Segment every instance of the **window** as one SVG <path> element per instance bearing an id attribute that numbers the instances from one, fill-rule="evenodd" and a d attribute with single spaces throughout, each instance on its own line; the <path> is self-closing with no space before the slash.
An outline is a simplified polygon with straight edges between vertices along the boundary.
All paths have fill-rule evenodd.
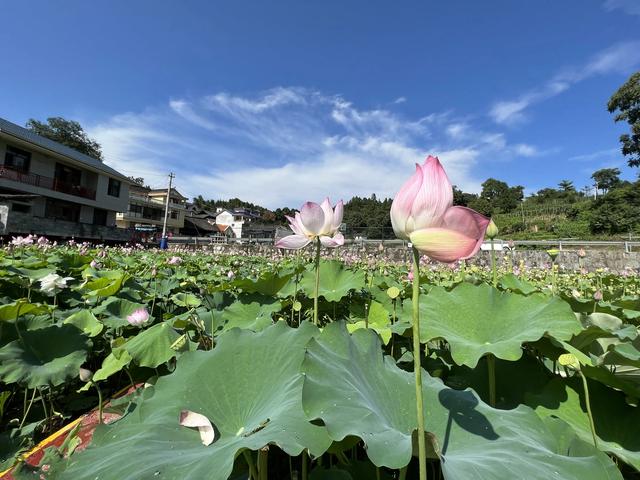
<path id="1" fill-rule="evenodd" d="M 29 214 L 31 210 L 31 206 L 28 204 L 21 203 L 17 203 L 13 202 L 11 207 L 14 212 L 25 213 Z"/>
<path id="2" fill-rule="evenodd" d="M 28 173 L 29 171 L 31 157 L 31 153 L 11 146 L 7 145 L 5 157 L 5 166 L 12 168 L 20 172 L 24 173 Z"/>
<path id="3" fill-rule="evenodd" d="M 120 197 L 120 192 L 121 182 L 112 178 L 109 178 L 108 191 L 108 195 L 116 197 Z"/>
<path id="4" fill-rule="evenodd" d="M 96 208 L 94 208 L 93 223 L 95 225 L 106 226 L 107 224 L 107 211 L 102 209 Z"/>
<path id="5" fill-rule="evenodd" d="M 170 218 L 173 219 L 177 219 L 178 217 L 178 212 L 176 211 L 171 211 L 170 214 Z"/>
<path id="6" fill-rule="evenodd" d="M 78 222 L 80 214 L 80 205 L 69 202 L 47 198 L 45 209 L 45 216 L 49 218 L 74 222 Z"/>

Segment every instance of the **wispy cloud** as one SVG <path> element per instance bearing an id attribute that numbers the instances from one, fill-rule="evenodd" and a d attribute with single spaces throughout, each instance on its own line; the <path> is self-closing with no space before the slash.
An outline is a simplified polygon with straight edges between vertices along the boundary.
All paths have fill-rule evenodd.
<path id="1" fill-rule="evenodd" d="M 593 76 L 614 73 L 627 73 L 640 64 L 640 41 L 630 41 L 617 44 L 596 54 L 586 63 L 578 68 L 568 68 L 557 74 L 541 87 L 526 92 L 516 99 L 498 101 L 490 108 L 489 115 L 496 123 L 504 125 L 512 125 L 520 123 L 527 119 L 526 109 L 532 105 L 556 96 L 567 90 L 573 85 Z"/>
<path id="2" fill-rule="evenodd" d="M 640 2 L 637 0 L 606 0 L 603 6 L 608 11 L 619 9 L 623 10 L 626 13 L 632 15 L 640 15 Z"/>
<path id="3" fill-rule="evenodd" d="M 412 165 L 431 153 L 439 156 L 454 183 L 466 191 L 478 191 L 480 182 L 472 173 L 479 159 L 486 157 L 495 160 L 538 155 L 536 147 L 524 144 L 509 144 L 503 133 L 483 131 L 448 112 L 428 114 L 418 118 L 408 118 L 385 109 L 360 109 L 342 96 L 325 94 L 311 89 L 279 87 L 262 93 L 244 96 L 223 92 L 199 98 L 180 98 L 169 101 L 167 106 L 142 112 L 118 115 L 87 130 L 102 144 L 107 162 L 124 173 L 161 180 L 158 176 L 172 170 L 176 172 L 177 187 L 189 197 L 201 194 L 206 198 L 224 198 L 237 197 L 269 207 L 298 206 L 307 199 L 320 200 L 326 195 L 347 200 L 354 195 L 392 197 L 412 171 Z"/>
<path id="4" fill-rule="evenodd" d="M 569 161 L 582 162 L 589 162 L 606 158 L 610 158 L 621 157 L 620 148 L 610 148 L 612 149 L 601 150 L 594 152 L 586 154 L 582 154 L 573 156 L 568 159 Z"/>

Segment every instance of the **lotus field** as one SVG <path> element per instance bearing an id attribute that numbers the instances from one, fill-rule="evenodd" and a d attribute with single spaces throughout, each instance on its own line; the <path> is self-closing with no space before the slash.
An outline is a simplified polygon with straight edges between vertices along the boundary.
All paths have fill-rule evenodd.
<path id="1" fill-rule="evenodd" d="M 342 205 L 306 203 L 291 221 L 292 235 L 280 241 L 272 255 L 262 257 L 65 244 L 19 239 L 0 253 L 0 471 L 14 467 L 6 478 L 132 480 L 319 479 L 568 479 L 591 480 L 640 478 L 640 337 L 640 280 L 636 274 L 620 275 L 601 270 L 564 271 L 550 251 L 550 269 L 529 269 L 513 250 L 488 269 L 466 264 L 486 235 L 497 233 L 488 219 L 448 202 L 444 175 L 436 159 L 425 162 L 397 195 L 391 215 L 398 236 L 411 241 L 410 264 L 385 262 L 384 255 L 367 257 L 345 248 L 339 230 Z M 37 463 L 24 461 L 33 446 L 90 410 L 98 424 L 90 439 L 71 428 L 62 444 L 47 447 Z"/>

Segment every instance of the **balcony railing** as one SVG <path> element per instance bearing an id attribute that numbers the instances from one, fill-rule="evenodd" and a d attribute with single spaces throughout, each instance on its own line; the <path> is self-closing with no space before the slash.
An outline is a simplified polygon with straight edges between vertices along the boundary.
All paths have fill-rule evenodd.
<path id="1" fill-rule="evenodd" d="M 95 200 L 96 196 L 96 191 L 83 186 L 71 184 L 67 183 L 55 178 L 46 177 L 38 174 L 22 172 L 9 166 L 0 165 L 0 180 L 2 178 L 29 185 L 89 199 Z"/>

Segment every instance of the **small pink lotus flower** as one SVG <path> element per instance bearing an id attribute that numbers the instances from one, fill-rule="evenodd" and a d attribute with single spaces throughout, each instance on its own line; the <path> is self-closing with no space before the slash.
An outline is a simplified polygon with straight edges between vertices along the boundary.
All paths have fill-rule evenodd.
<path id="1" fill-rule="evenodd" d="M 171 265 L 180 265 L 182 262 L 182 258 L 177 256 L 172 256 L 168 261 L 167 263 Z"/>
<path id="2" fill-rule="evenodd" d="M 344 244 L 344 237 L 338 230 L 342 221 L 343 213 L 343 203 L 341 199 L 333 209 L 328 197 L 319 205 L 313 202 L 306 202 L 293 218 L 288 216 L 286 217 L 294 234 L 285 237 L 277 241 L 275 246 L 279 248 L 290 249 L 301 249 L 313 241 L 318 238 L 325 247 L 335 248 Z"/>
<path id="3" fill-rule="evenodd" d="M 409 240 L 420 251 L 434 260 L 447 263 L 469 258 L 476 254 L 483 242 L 490 219 L 466 207 L 453 206 L 453 193 L 452 186 L 438 158 L 429 156 L 423 165 L 416 164 L 416 172 L 402 187 L 393 200 L 390 213 L 393 229 L 398 238 Z"/>
<path id="4" fill-rule="evenodd" d="M 235 273 L 233 271 L 229 270 L 227 274 L 228 279 L 231 280 L 235 277 Z"/>
<path id="5" fill-rule="evenodd" d="M 145 308 L 139 308 L 134 311 L 129 315 L 127 317 L 127 321 L 132 325 L 139 326 L 147 322 L 149 318 L 149 314 Z"/>
<path id="6" fill-rule="evenodd" d="M 586 253 L 584 249 L 582 248 L 577 251 L 578 257 L 583 258 L 586 256 Z"/>
<path id="7" fill-rule="evenodd" d="M 601 301 L 603 298 L 603 294 L 601 290 L 597 290 L 594 294 L 593 296 L 594 300 L 599 301 Z"/>
<path id="8" fill-rule="evenodd" d="M 99 268 L 100 264 L 94 259 L 90 262 L 90 267 L 95 269 Z"/>

